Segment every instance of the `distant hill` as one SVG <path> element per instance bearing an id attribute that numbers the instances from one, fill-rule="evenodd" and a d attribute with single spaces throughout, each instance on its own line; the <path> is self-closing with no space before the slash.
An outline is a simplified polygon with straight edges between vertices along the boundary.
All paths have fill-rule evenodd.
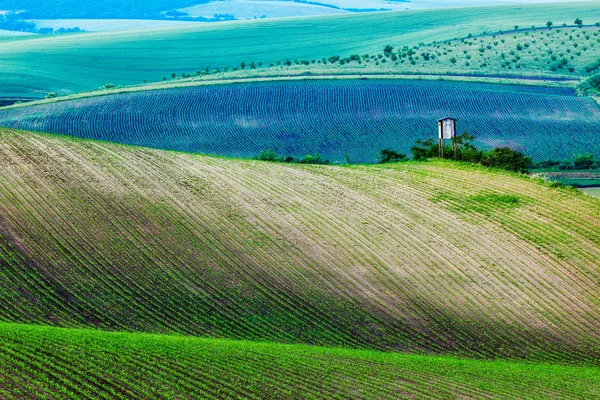
<path id="1" fill-rule="evenodd" d="M 170 0 L 166 2 L 162 0 L 106 0 L 102 1 L 82 0 L 57 0 L 49 2 L 36 0 L 0 0 L 0 10 L 20 12 L 25 19 L 79 19 L 83 18 L 102 19 L 153 19 L 160 18 L 162 12 L 203 3 L 209 0 Z"/>
<path id="2" fill-rule="evenodd" d="M 116 85 L 158 81 L 164 76 L 209 69 L 239 66 L 244 59 L 248 64 L 253 60 L 267 65 L 288 59 L 318 59 L 334 55 L 347 56 L 354 54 L 378 54 L 389 44 L 402 47 L 453 39 L 487 31 L 513 29 L 514 25 L 525 27 L 533 25 L 544 26 L 549 19 L 558 25 L 573 22 L 575 18 L 582 18 L 585 23 L 594 23 L 597 17 L 597 7 L 590 3 L 570 3 L 566 12 L 564 5 L 507 6 L 457 9 L 452 13 L 452 24 L 447 23 L 448 12 L 442 10 L 353 14 L 336 16 L 254 21 L 236 21 L 219 24 L 189 25 L 136 31 L 97 33 L 23 39 L 3 44 L 0 48 L 0 97 L 44 97 L 50 92 L 64 94 L 93 89 L 108 83 Z"/>
<path id="3" fill-rule="evenodd" d="M 414 9 L 449 7 L 482 6 L 510 4 L 550 3 L 558 0 L 395 0 L 391 1 L 383 0 L 250 0 L 144 0 L 107 0 L 103 1 L 79 0 L 56 0 L 51 2 L 36 0 L 0 0 L 0 10 L 19 12 L 27 19 L 181 19 L 200 17 L 210 19 L 217 15 L 229 15 L 236 19 L 244 19 L 315 15 L 323 15 L 335 13 Z"/>
<path id="4" fill-rule="evenodd" d="M 390 166 L 305 166 L 198 156 L 2 129 L 0 139 L 0 320 L 10 322 L 187 335 L 489 358 L 525 358 L 529 360 L 600 365 L 600 201 L 574 190 L 561 189 L 531 178 L 450 162 L 402 163 Z"/>

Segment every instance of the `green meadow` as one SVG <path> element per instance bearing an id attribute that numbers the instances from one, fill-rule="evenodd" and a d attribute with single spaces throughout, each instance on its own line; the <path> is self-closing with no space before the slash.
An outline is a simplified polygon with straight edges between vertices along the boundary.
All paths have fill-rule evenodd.
<path id="1" fill-rule="evenodd" d="M 600 396 L 600 371 L 592 367 L 576 367 L 497 360 L 486 361 L 436 356 L 412 355 L 299 345 L 282 345 L 267 343 L 128 333 L 113 333 L 90 330 L 54 328 L 30 325 L 0 324 L 0 396 L 5 399 L 35 398 L 54 399 L 77 399 L 86 398 L 109 399 L 173 399 L 190 398 L 201 399 L 360 399 L 367 398 L 390 399 L 518 398 L 537 399 L 557 398 L 590 399 Z"/>
<path id="2" fill-rule="evenodd" d="M 248 64 L 253 60 L 267 65 L 287 59 L 317 59 L 334 55 L 347 56 L 352 54 L 379 53 L 388 44 L 402 47 L 449 40 L 492 31 L 513 29 L 514 25 L 543 27 L 549 19 L 556 24 L 572 23 L 576 17 L 592 25 L 598 17 L 596 5 L 589 3 L 569 3 L 568 11 L 560 4 L 452 9 L 451 14 L 444 10 L 374 13 L 334 16 L 234 22 L 203 26 L 181 26 L 134 31 L 90 33 L 86 34 L 15 39 L 5 42 L 0 49 L 0 97 L 23 97 L 42 98 L 50 92 L 65 94 L 93 89 L 106 84 L 125 85 L 157 81 L 174 73 L 178 75 L 200 70 L 238 66 L 244 59 Z"/>

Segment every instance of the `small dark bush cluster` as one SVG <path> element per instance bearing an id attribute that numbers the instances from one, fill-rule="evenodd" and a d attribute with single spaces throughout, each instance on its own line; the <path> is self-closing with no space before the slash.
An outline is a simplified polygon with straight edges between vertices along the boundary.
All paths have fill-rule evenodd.
<path id="1" fill-rule="evenodd" d="M 296 158 L 291 156 L 287 156 L 279 155 L 273 150 L 266 150 L 261 152 L 254 158 L 262 161 L 277 162 L 289 163 L 306 164 L 315 164 L 326 165 L 331 164 L 329 160 L 322 158 L 322 156 L 318 154 L 311 154 L 307 155 L 303 158 Z"/>
<path id="2" fill-rule="evenodd" d="M 555 160 L 548 160 L 537 163 L 532 166 L 533 169 L 553 169 L 565 171 L 566 170 L 591 170 L 600 169 L 600 160 L 596 160 L 595 156 L 586 152 L 585 154 L 581 154 L 575 155 L 572 160 L 565 160 L 561 161 Z"/>
<path id="3" fill-rule="evenodd" d="M 533 160 L 521 152 L 506 147 L 502 148 L 495 148 L 487 151 L 476 148 L 473 144 L 474 136 L 466 132 L 456 137 L 456 153 L 454 153 L 451 145 L 447 145 L 444 149 L 444 158 L 467 162 L 476 163 L 495 168 L 499 168 L 515 172 L 526 172 L 533 165 Z M 414 160 L 425 160 L 439 157 L 439 144 L 432 139 L 425 140 L 416 140 L 416 146 L 411 148 Z"/>
<path id="4" fill-rule="evenodd" d="M 406 161 L 408 157 L 404 154 L 402 154 L 390 149 L 383 149 L 380 153 L 380 162 L 381 164 L 386 163 L 395 162 Z"/>
<path id="5" fill-rule="evenodd" d="M 589 78 L 580 84 L 578 87 L 579 92 L 589 95 L 600 95 L 600 75 L 594 75 Z"/>

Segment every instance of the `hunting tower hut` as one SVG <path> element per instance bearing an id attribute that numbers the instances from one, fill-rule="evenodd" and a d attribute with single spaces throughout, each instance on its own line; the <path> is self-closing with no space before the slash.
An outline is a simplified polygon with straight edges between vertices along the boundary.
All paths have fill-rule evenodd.
<path id="1" fill-rule="evenodd" d="M 438 120 L 438 127 L 439 149 L 440 157 L 443 158 L 444 156 L 444 144 L 446 139 L 452 140 L 452 146 L 454 154 L 456 153 L 456 119 L 448 117 Z"/>

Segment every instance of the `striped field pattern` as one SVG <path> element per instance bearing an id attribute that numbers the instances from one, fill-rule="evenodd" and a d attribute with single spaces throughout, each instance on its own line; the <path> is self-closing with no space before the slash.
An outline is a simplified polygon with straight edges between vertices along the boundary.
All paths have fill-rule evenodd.
<path id="1" fill-rule="evenodd" d="M 226 338 L 487 358 L 498 357 L 598 365 L 600 330 L 600 201 L 574 190 L 559 189 L 532 179 L 449 162 L 403 163 L 392 166 L 302 166 L 198 156 L 2 129 L 0 141 L 0 320 L 11 322 Z"/>
<path id="2" fill-rule="evenodd" d="M 276 82 L 222 85 L 127 93 L 0 110 L 0 126 L 60 134 L 163 149 L 240 157 L 251 157 L 268 148 L 287 156 L 303 157 L 307 154 L 319 153 L 333 162 L 374 162 L 382 148 L 390 148 L 408 154 L 416 139 L 436 137 L 437 119 L 448 116 L 458 118 L 458 129 L 475 135 L 478 145 L 485 148 L 507 146 L 524 152 L 538 160 L 571 158 L 575 154 L 591 151 L 600 157 L 599 137 L 600 107 L 589 97 L 577 97 L 573 89 L 566 89 L 436 81 L 350 80 L 327 81 Z"/>
<path id="3" fill-rule="evenodd" d="M 600 396 L 600 372 L 595 367 L 575 367 L 501 361 L 483 361 L 435 356 L 424 356 L 295 345 L 283 345 L 159 335 L 102 332 L 98 331 L 51 328 L 22 325 L 0 324 L 0 397 L 4 399 L 229 399 L 277 400 L 284 399 L 493 399 L 591 399 Z"/>

